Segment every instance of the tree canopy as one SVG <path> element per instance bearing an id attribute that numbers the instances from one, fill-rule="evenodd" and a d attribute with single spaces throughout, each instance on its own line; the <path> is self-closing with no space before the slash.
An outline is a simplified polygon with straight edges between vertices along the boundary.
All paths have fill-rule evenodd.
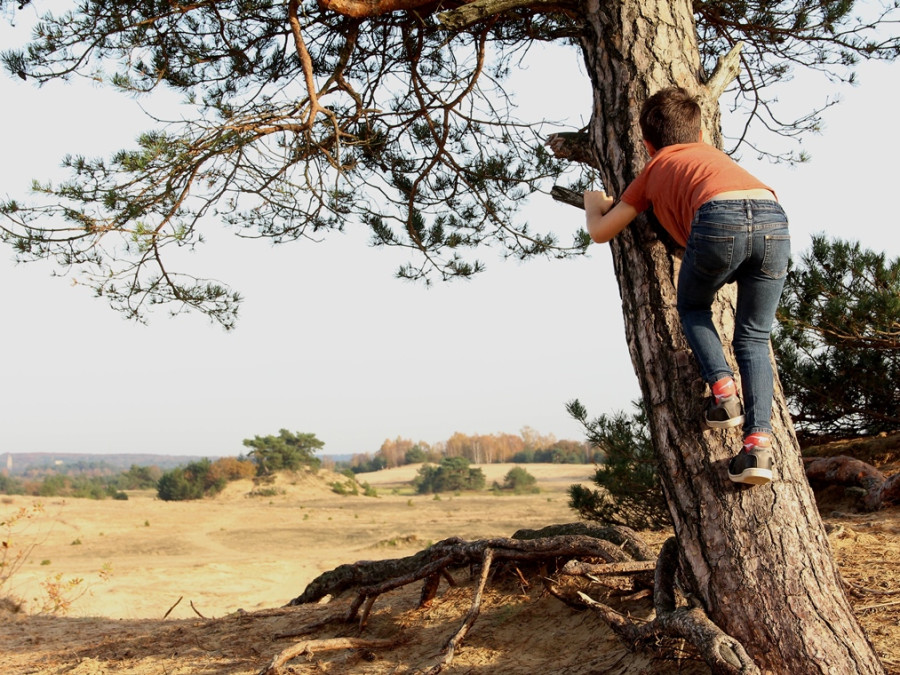
<path id="1" fill-rule="evenodd" d="M 296 470 L 302 467 L 318 468 L 322 461 L 315 456 L 315 452 L 325 446 L 324 442 L 320 440 L 312 433 L 291 432 L 282 428 L 277 436 L 269 435 L 264 437 L 256 436 L 252 439 L 243 439 L 243 445 L 252 449 L 249 453 L 250 458 L 256 463 L 258 475 L 268 475 L 280 470 Z"/>
<path id="2" fill-rule="evenodd" d="M 374 245 L 404 247 L 413 253 L 397 275 L 412 279 L 468 277 L 485 267 L 476 249 L 490 244 L 513 257 L 576 255 L 588 245 L 584 231 L 567 242 L 515 218 L 524 197 L 562 180 L 578 190 L 595 178 L 586 135 L 573 130 L 565 137 L 567 163 L 546 151 L 546 129 L 519 118 L 502 82 L 535 42 L 573 43 L 583 29 L 584 6 L 572 0 L 494 3 L 478 0 L 439 15 L 434 4 L 416 0 L 325 2 L 220 1 L 191 4 L 89 0 L 57 13 L 46 13 L 33 27 L 30 42 L 1 54 L 7 72 L 38 84 L 57 78 L 88 77 L 133 95 L 168 87 L 184 94 L 184 106 L 111 158 L 65 157 L 70 177 L 61 183 L 36 182 L 34 201 L 16 198 L 0 203 L 2 234 L 22 261 L 51 258 L 130 317 L 144 319 L 149 307 L 165 303 L 173 312 L 196 308 L 227 327 L 233 327 L 241 296 L 225 285 L 178 270 L 168 247 L 192 248 L 203 241 L 202 230 L 216 220 L 246 237 L 265 237 L 277 242 L 319 238 L 349 226 L 367 227 Z M 796 66 L 810 66 L 850 80 L 856 58 L 894 58 L 899 38 L 884 31 L 898 16 L 892 4 L 869 3 L 856 10 L 853 2 L 827 0 L 728 2 L 694 2 L 703 69 L 710 73 L 718 57 L 740 41 L 744 66 L 732 90 L 733 103 L 746 109 L 744 130 L 733 142 L 738 146 L 754 124 L 789 136 L 817 126 L 817 111 L 783 122 L 769 90 Z M 0 0 L 7 17 L 31 3 Z"/>

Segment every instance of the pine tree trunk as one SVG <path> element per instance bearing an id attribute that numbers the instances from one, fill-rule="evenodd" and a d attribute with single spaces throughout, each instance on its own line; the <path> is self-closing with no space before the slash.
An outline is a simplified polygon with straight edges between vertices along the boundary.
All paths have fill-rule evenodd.
<path id="1" fill-rule="evenodd" d="M 777 383 L 773 416 L 776 480 L 768 486 L 746 487 L 729 482 L 726 463 L 740 448 L 740 430 L 714 431 L 702 426 L 702 407 L 707 391 L 682 333 L 675 306 L 675 285 L 680 259 L 667 237 L 643 217 L 610 243 L 623 306 L 627 340 L 649 416 L 662 484 L 673 519 L 687 585 L 719 627 L 742 643 L 763 671 L 786 675 L 884 673 L 848 602 L 803 467 L 782 391 Z M 582 46 L 595 93 L 591 141 L 608 191 L 618 196 L 646 162 L 637 122 L 641 104 L 653 91 L 675 84 L 703 95 L 704 90 L 690 2 L 682 0 L 588 0 L 588 23 Z M 729 352 L 733 321 L 734 289 L 725 287 L 714 310 Z M 716 100 L 704 104 L 707 137 L 720 144 Z"/>

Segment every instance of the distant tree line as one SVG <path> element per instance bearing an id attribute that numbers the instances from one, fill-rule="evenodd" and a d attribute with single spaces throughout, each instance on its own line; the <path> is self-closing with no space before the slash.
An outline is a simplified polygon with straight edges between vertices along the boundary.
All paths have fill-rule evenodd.
<path id="1" fill-rule="evenodd" d="M 542 435 L 529 427 L 524 427 L 519 435 L 504 433 L 484 435 L 469 435 L 457 432 L 445 441 L 432 444 L 399 437 L 385 440 L 380 449 L 373 454 L 365 453 L 355 455 L 347 462 L 340 463 L 341 468 L 348 468 L 355 473 L 361 473 L 419 463 L 440 464 L 444 459 L 461 457 L 475 464 L 508 463 L 524 464 L 531 463 L 590 463 L 603 461 L 602 451 L 591 447 L 586 441 L 558 440 L 552 435 Z"/>
<path id="2" fill-rule="evenodd" d="M 126 471 L 114 472 L 101 464 L 96 464 L 86 467 L 81 461 L 71 465 L 58 466 L 30 469 L 22 477 L 9 476 L 0 474 L 0 493 L 48 497 L 67 497 L 101 499 L 109 498 L 120 499 L 128 499 L 124 491 L 156 488 L 158 481 L 164 472 L 157 467 L 153 466 L 145 467 L 133 465 Z"/>

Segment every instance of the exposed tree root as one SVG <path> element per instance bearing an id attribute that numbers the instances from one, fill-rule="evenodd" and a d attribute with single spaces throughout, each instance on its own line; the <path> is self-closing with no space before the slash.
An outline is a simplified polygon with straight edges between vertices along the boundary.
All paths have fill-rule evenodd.
<path id="1" fill-rule="evenodd" d="M 678 568 L 678 551 L 676 538 L 669 538 L 662 547 L 656 569 L 654 592 L 655 619 L 639 625 L 626 616 L 580 592 L 579 596 L 587 606 L 598 612 L 617 634 L 635 647 L 654 643 L 661 637 L 682 638 L 694 646 L 715 675 L 757 675 L 761 672 L 739 642 L 726 634 L 708 618 L 702 609 L 686 606 L 677 608 L 675 598 L 675 574 Z"/>
<path id="2" fill-rule="evenodd" d="M 448 642 L 445 649 L 444 655 L 440 662 L 428 671 L 426 675 L 437 675 L 452 662 L 456 650 L 477 618 L 480 610 L 483 592 L 490 574 L 490 569 L 493 558 L 493 549 L 487 548 L 484 552 L 481 575 L 473 599 L 472 605 L 460 628 Z"/>
<path id="3" fill-rule="evenodd" d="M 420 580 L 424 582 L 418 607 L 427 607 L 435 597 L 442 578 L 455 586 L 450 570 L 462 567 L 481 568 L 471 607 L 460 627 L 447 643 L 440 661 L 429 670 L 427 675 L 436 675 L 447 668 L 480 613 L 484 589 L 492 574 L 505 563 L 512 563 L 516 582 L 529 585 L 519 568 L 524 562 L 540 567 L 546 591 L 571 606 L 596 611 L 619 636 L 635 648 L 656 645 L 660 637 L 678 638 L 692 644 L 716 675 L 754 675 L 761 673 L 740 644 L 717 627 L 699 607 L 676 606 L 675 581 L 678 565 L 678 546 L 674 537 L 666 541 L 658 557 L 631 529 L 620 527 L 596 527 L 578 523 L 535 530 L 521 530 L 511 538 L 498 538 L 468 542 L 458 538 L 447 539 L 406 558 L 378 561 L 363 561 L 339 567 L 316 578 L 290 605 L 305 604 L 353 590 L 356 594 L 343 620 L 358 621 L 360 630 L 364 629 L 376 599 L 382 594 Z M 632 591 L 636 586 L 653 587 L 655 618 L 645 622 L 628 617 L 583 592 L 586 584 L 578 578 L 613 589 Z M 301 654 L 324 649 L 389 647 L 397 641 L 341 639 L 337 640 L 313 640 L 297 643 L 276 656 L 260 675 L 276 675 L 283 664 Z"/>

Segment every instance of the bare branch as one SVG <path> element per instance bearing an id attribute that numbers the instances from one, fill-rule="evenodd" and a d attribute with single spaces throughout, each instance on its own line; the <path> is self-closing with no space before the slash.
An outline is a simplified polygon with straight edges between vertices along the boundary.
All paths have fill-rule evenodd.
<path id="1" fill-rule="evenodd" d="M 713 72 L 705 84 L 706 92 L 709 101 L 712 102 L 718 101 L 724 91 L 739 75 L 741 66 L 740 53 L 744 43 L 739 40 L 731 49 L 728 53 L 720 57 Z"/>

